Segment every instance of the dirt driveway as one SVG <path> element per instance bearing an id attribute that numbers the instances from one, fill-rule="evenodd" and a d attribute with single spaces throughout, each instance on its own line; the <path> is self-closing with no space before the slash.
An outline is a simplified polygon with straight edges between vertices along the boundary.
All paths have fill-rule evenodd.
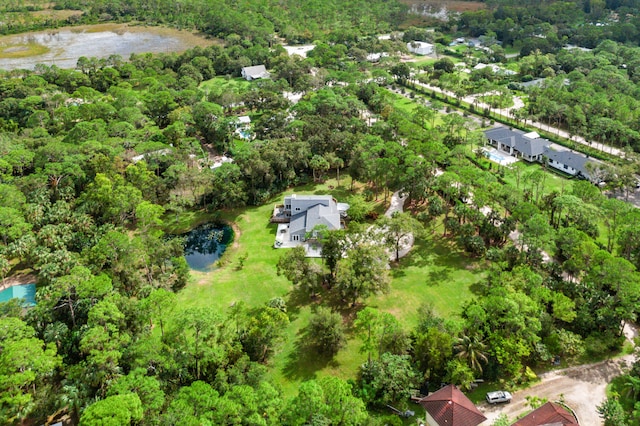
<path id="1" fill-rule="evenodd" d="M 491 425 L 501 413 L 506 414 L 512 422 L 520 415 L 531 410 L 526 401 L 526 396 L 535 396 L 553 401 L 564 399 L 565 403 L 575 411 L 581 426 L 597 426 L 603 424 L 602 420 L 597 412 L 596 408 L 605 398 L 605 390 L 608 383 L 615 377 L 623 373 L 625 369 L 630 368 L 634 358 L 632 354 L 627 356 L 594 364 L 578 366 L 546 373 L 540 376 L 541 381 L 526 389 L 514 393 L 512 403 L 493 406 L 487 403 L 478 406 L 488 419 L 483 425 Z"/>
<path id="2" fill-rule="evenodd" d="M 513 393 L 513 398 L 510 404 L 492 405 L 485 403 L 477 407 L 486 415 L 487 419 L 482 425 L 491 425 L 502 412 L 507 415 L 511 421 L 531 410 L 526 401 L 526 396 L 535 396 L 553 401 L 563 399 L 565 403 L 575 411 L 581 426 L 602 426 L 603 422 L 595 408 L 607 398 L 605 393 L 607 384 L 614 378 L 630 369 L 635 359 L 635 355 L 627 355 L 622 357 L 597 363 L 578 366 L 560 370 L 552 371 L 540 375 L 540 381 L 529 388 Z M 624 334 L 631 343 L 639 334 L 637 328 L 627 323 L 624 328 Z"/>

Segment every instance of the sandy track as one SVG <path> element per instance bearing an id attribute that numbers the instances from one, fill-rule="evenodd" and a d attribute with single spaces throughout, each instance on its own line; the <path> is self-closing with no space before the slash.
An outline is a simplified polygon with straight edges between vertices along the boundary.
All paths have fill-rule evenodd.
<path id="1" fill-rule="evenodd" d="M 540 375 L 540 381 L 528 388 L 513 393 L 513 398 L 510 404 L 492 405 L 484 403 L 477 407 L 485 414 L 488 420 L 481 425 L 491 425 L 501 413 L 506 414 L 512 421 L 531 410 L 526 401 L 526 396 L 535 396 L 553 401 L 562 400 L 575 411 L 581 426 L 601 426 L 603 422 L 596 409 L 606 398 L 606 386 L 613 378 L 628 371 L 635 359 L 635 355 L 627 355 L 622 357 L 591 364 L 582 365 L 548 372 Z M 638 334 L 638 330 L 626 323 L 624 330 L 626 336 L 631 342 Z"/>
<path id="2" fill-rule="evenodd" d="M 554 371 L 541 375 L 541 381 L 526 389 L 514 393 L 512 402 L 508 404 L 490 406 L 487 402 L 478 407 L 489 418 L 483 425 L 490 425 L 502 413 L 506 414 L 512 421 L 531 409 L 527 404 L 526 396 L 535 396 L 553 401 L 564 399 L 565 403 L 575 411 L 582 426 L 595 426 L 603 424 L 602 420 L 597 412 L 596 407 L 604 401 L 607 383 L 630 367 L 634 358 L 631 354 L 627 356 L 594 364 L 585 365 Z"/>

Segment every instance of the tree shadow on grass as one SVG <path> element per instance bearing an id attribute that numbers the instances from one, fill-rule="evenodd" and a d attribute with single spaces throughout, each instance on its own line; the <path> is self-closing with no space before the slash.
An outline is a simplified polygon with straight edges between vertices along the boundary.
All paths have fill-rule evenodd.
<path id="1" fill-rule="evenodd" d="M 269 231 L 269 234 L 273 235 L 275 239 L 275 237 L 277 233 L 278 225 L 277 223 L 272 223 L 269 221 L 271 217 L 269 215 L 269 218 L 265 220 L 268 222 L 265 224 L 265 228 Z"/>
<path id="2" fill-rule="evenodd" d="M 469 286 L 470 291 L 475 295 L 485 295 L 487 292 L 487 284 L 481 281 L 479 281 L 474 283 Z"/>
<path id="3" fill-rule="evenodd" d="M 348 185 L 344 186 L 343 182 L 340 186 L 336 187 L 331 187 L 330 185 L 329 190 L 321 189 L 314 191 L 314 195 L 326 195 L 329 193 L 340 202 L 345 202 L 345 200 L 353 194 Z"/>
<path id="4" fill-rule="evenodd" d="M 343 318 L 345 325 L 347 325 L 351 323 L 357 314 L 357 312 L 364 308 L 366 306 L 359 300 L 353 305 L 349 302 L 344 300 L 334 288 L 330 290 L 327 290 L 323 297 L 325 306 L 329 307 L 333 311 L 339 313 Z"/>
<path id="5" fill-rule="evenodd" d="M 426 284 L 430 286 L 434 286 L 442 283 L 448 281 L 451 277 L 452 272 L 453 268 L 448 267 L 440 267 L 431 269 L 428 273 L 427 276 Z"/>
<path id="6" fill-rule="evenodd" d="M 427 239 L 419 238 L 414 241 L 413 246 L 406 257 L 402 258 L 399 263 L 400 266 L 405 267 L 413 266 L 411 267 L 421 268 L 429 266 L 433 262 L 432 255 L 435 245 L 431 238 Z"/>
<path id="7" fill-rule="evenodd" d="M 325 355 L 320 353 L 311 345 L 306 328 L 300 330 L 297 335 L 297 340 L 293 350 L 288 354 L 286 363 L 283 370 L 284 376 L 290 380 L 300 380 L 304 381 L 316 378 L 316 372 L 329 366 L 337 368 L 338 364 L 332 356 Z"/>
<path id="8" fill-rule="evenodd" d="M 406 276 L 406 274 L 405 270 L 400 263 L 391 263 L 391 275 L 393 279 L 397 279 Z"/>
<path id="9" fill-rule="evenodd" d="M 301 308 L 317 301 L 319 297 L 310 298 L 308 292 L 302 289 L 298 286 L 293 286 L 286 299 L 287 311 L 290 321 L 294 321 L 299 314 Z"/>

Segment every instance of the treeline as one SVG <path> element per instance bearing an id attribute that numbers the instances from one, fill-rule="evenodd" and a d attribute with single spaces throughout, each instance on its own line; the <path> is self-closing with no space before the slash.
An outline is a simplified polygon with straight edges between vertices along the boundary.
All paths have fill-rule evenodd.
<path id="1" fill-rule="evenodd" d="M 179 424 L 307 424 L 375 424 L 365 410 L 406 401 L 407 390 L 428 380 L 436 384 L 444 379 L 467 387 L 475 377 L 522 379 L 528 365 L 547 362 L 553 354 L 574 359 L 586 352 L 594 356 L 620 347 L 622 323 L 632 320 L 638 312 L 640 251 L 637 211 L 620 201 L 607 199 L 586 181 L 560 193 L 546 193 L 544 172 L 514 168 L 516 187 L 504 185 L 470 152 L 469 143 L 482 137 L 468 118 L 457 114 L 439 115 L 443 105 L 428 101 L 408 113 L 395 107 L 395 95 L 384 87 L 393 81 L 383 66 L 371 70 L 362 54 L 381 41 L 362 39 L 353 45 L 320 43 L 307 60 L 236 39 L 228 48 L 197 48 L 183 54 L 133 55 L 129 60 L 80 58 L 76 71 L 41 65 L 33 71 L 3 73 L 0 89 L 0 242 L 0 268 L 2 278 L 19 270 L 32 269 L 38 281 L 37 305 L 26 312 L 14 303 L 2 305 L 2 375 L 11 379 L 0 383 L 2 423 L 17 423 L 26 418 L 41 421 L 59 410 L 92 425 L 114 417 L 118 423 Z M 332 377 L 302 384 L 298 396 L 285 401 L 277 387 L 265 380 L 265 366 L 282 341 L 289 318 L 286 300 L 275 299 L 260 307 L 238 304 L 225 313 L 209 308 L 176 307 L 174 291 L 184 286 L 189 275 L 180 240 L 163 234 L 163 222 L 190 209 L 218 209 L 262 204 L 289 186 L 323 178 L 346 169 L 352 179 L 365 185 L 364 198 L 386 198 L 395 190 L 405 191 L 415 212 L 409 217 L 433 233 L 438 232 L 470 256 L 489 259 L 494 265 L 472 301 L 465 305 L 459 321 L 443 319 L 428 309 L 422 311 L 419 327 L 409 331 L 390 315 L 364 309 L 355 322 L 370 358 L 352 383 Z M 321 269 L 300 262 L 306 281 L 293 283 L 309 292 L 335 294 L 340 306 L 349 306 L 387 288 L 389 276 L 378 247 L 362 243 L 346 259 L 326 259 Z M 199 84 L 219 74 L 238 74 L 242 66 L 266 62 L 275 77 L 238 90 L 203 90 Z M 256 139 L 239 143 L 234 137 L 238 114 L 250 114 Z M 319 311 L 315 327 L 340 323 L 331 312 Z M 212 169 L 214 154 L 230 154 L 235 161 Z M 409 219 L 402 216 L 387 226 L 401 236 Z M 334 234 L 337 253 L 357 239 Z M 320 348 L 341 347 L 329 334 L 311 333 L 330 337 L 315 344 Z M 295 106 L 282 93 L 296 90 L 305 94 Z M 542 250 L 552 250 L 558 263 L 542 263 Z M 514 247 L 507 237 L 516 227 L 523 235 Z M 607 244 L 597 241 L 603 223 Z M 367 257 L 375 268 L 353 261 Z"/>
<path id="2" fill-rule="evenodd" d="M 73 15 L 63 21 L 44 20 L 26 13 L 20 15 L 20 19 L 7 20 L 0 28 L 3 33 L 12 33 L 47 28 L 64 24 L 92 23 L 112 21 L 125 22 L 136 21 L 152 25 L 165 24 L 188 30 L 196 30 L 214 37 L 222 38 L 235 33 L 246 40 L 272 40 L 274 33 L 294 44 L 325 38 L 328 33 L 363 34 L 368 35 L 386 32 L 396 28 L 406 17 L 408 8 L 399 1 L 351 1 L 344 3 L 333 1 L 304 1 L 230 2 L 222 0 L 192 0 L 177 2 L 162 0 L 153 2 L 133 0 L 129 1 L 111 0 L 97 1 L 75 0 L 55 1 L 53 8 L 57 10 L 82 10 L 81 16 Z M 27 12 L 24 6 L 10 2 L 0 10 L 8 13 Z M 34 3 L 33 8 L 38 9 L 49 7 L 48 3 Z"/>
<path id="3" fill-rule="evenodd" d="M 446 57 L 438 60 L 432 65 L 425 66 L 415 78 L 421 82 L 435 85 L 452 92 L 458 100 L 467 95 L 491 93 L 487 98 L 475 97 L 496 107 L 507 108 L 513 106 L 513 97 L 519 92 L 525 92 L 528 97 L 525 107 L 511 110 L 508 114 L 517 121 L 536 120 L 567 131 L 570 135 L 580 135 L 589 140 L 636 152 L 640 152 L 640 129 L 638 117 L 639 68 L 640 48 L 623 45 L 610 40 L 604 40 L 594 50 L 561 49 L 554 53 L 542 53 L 538 51 L 519 58 L 516 65 L 518 72 L 510 71 L 512 75 L 508 75 L 502 70 L 494 72 L 488 67 L 473 70 L 473 65 L 480 62 L 505 61 L 503 48 L 496 46 L 491 47 L 493 54 L 483 53 L 471 58 L 465 58 L 466 64 L 470 69 L 469 78 L 463 78 L 450 59 Z M 411 70 L 407 65 L 401 64 L 392 70 L 394 74 L 404 79 L 409 79 Z M 525 89 L 524 84 L 538 79 L 537 83 Z M 611 173 L 609 180 L 616 180 Z M 505 69 L 507 64 L 500 64 Z"/>
<path id="4" fill-rule="evenodd" d="M 551 52 L 567 43 L 593 48 L 603 40 L 608 39 L 623 43 L 637 44 L 640 40 L 638 13 L 639 4 L 634 1 L 589 1 L 516 2 L 499 0 L 488 2 L 489 8 L 474 12 L 463 12 L 457 24 L 474 36 L 480 36 L 490 32 L 506 45 L 519 47 L 523 55 L 536 50 L 546 53 Z"/>
<path id="5" fill-rule="evenodd" d="M 525 71 L 540 77 L 551 69 L 556 77 L 540 87 L 531 90 L 527 111 L 531 116 L 540 118 L 564 128 L 575 134 L 582 134 L 593 140 L 607 143 L 622 148 L 629 146 L 636 151 L 640 151 L 640 141 L 637 112 L 638 74 L 640 48 L 623 46 L 611 41 L 603 41 L 592 52 L 572 51 L 560 51 L 555 55 L 533 56 L 523 59 L 532 66 Z"/>
<path id="6" fill-rule="evenodd" d="M 324 85 L 335 77 L 325 74 L 313 80 L 307 72 L 311 65 L 346 60 L 346 50 L 329 46 L 305 62 L 275 50 L 266 58 L 278 81 L 258 83 L 243 92 L 200 91 L 198 84 L 218 73 L 236 73 L 261 50 L 240 47 L 196 49 L 181 55 L 133 55 L 128 63 L 115 56 L 104 60 L 81 58 L 75 71 L 40 65 L 33 71 L 3 73 L 0 93 L 2 133 L 0 140 L 0 270 L 2 279 L 24 268 L 32 270 L 38 284 L 37 305 L 25 312 L 15 301 L 2 306 L 2 385 L 2 423 L 13 424 L 27 418 L 44 421 L 48 415 L 65 413 L 84 424 L 98 424 L 107 416 L 121 424 L 143 421 L 147 424 L 189 424 L 207 421 L 218 424 L 299 424 L 322 418 L 333 424 L 363 424 L 369 416 L 350 384 L 336 378 L 306 384 L 301 390 L 312 389 L 318 409 L 308 412 L 309 397 L 284 403 L 280 392 L 264 380 L 264 366 L 281 339 L 288 320 L 282 300 L 263 307 L 236 307 L 230 314 L 209 309 L 177 309 L 173 292 L 184 286 L 188 276 L 181 240 L 163 234 L 162 226 L 166 211 L 179 216 L 184 209 L 238 207 L 246 203 L 259 204 L 283 188 L 315 173 L 319 177 L 331 167 L 344 168 L 351 155 L 347 146 L 370 132 L 359 116 L 365 106 L 355 93 L 359 86 L 329 88 Z M 380 145 L 385 141 L 377 135 L 366 144 L 380 162 L 361 167 L 361 179 L 374 178 L 378 192 L 391 177 L 385 163 L 396 160 Z M 237 150 L 232 144 L 237 113 L 251 113 L 258 139 Z M 384 93 L 373 83 L 359 94 L 381 110 Z M 309 95 L 293 111 L 282 90 L 309 89 Z M 236 162 L 212 170 L 209 153 L 232 153 Z M 200 406 L 191 417 L 185 414 L 184 406 Z M 393 130 L 384 126 L 374 132 L 391 135 Z M 133 161 L 134 154 L 146 154 L 145 160 Z M 324 88 L 311 94 L 312 87 Z"/>

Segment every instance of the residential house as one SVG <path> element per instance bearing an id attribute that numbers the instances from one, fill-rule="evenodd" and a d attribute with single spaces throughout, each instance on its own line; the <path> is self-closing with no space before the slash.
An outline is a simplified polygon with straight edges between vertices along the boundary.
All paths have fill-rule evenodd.
<path id="1" fill-rule="evenodd" d="M 464 394 L 454 385 L 450 384 L 431 394 L 419 400 L 419 403 L 423 406 L 426 411 L 426 422 L 428 426 L 476 426 L 485 421 L 487 419 Z"/>
<path id="2" fill-rule="evenodd" d="M 548 165 L 570 175 L 580 177 L 591 180 L 588 164 L 596 164 L 595 161 L 584 155 L 570 150 L 564 150 L 560 151 L 547 147 L 545 150 L 544 155 L 547 159 Z"/>
<path id="3" fill-rule="evenodd" d="M 434 53 L 434 45 L 426 42 L 420 41 L 412 41 L 407 43 L 407 47 L 408 51 L 417 55 L 430 55 Z"/>
<path id="4" fill-rule="evenodd" d="M 548 78 L 540 78 L 532 80 L 526 82 L 522 82 L 514 83 L 520 90 L 528 90 L 532 88 L 536 88 L 543 87 L 552 80 Z M 569 86 L 571 83 L 570 79 L 564 78 L 562 84 L 565 86 Z"/>
<path id="5" fill-rule="evenodd" d="M 265 65 L 255 65 L 257 66 L 243 67 L 241 71 L 241 76 L 248 81 L 253 81 L 251 80 L 270 78 L 270 73 L 266 69 Z"/>
<path id="6" fill-rule="evenodd" d="M 235 123 L 236 127 L 234 133 L 238 136 L 243 139 L 247 139 L 248 140 L 252 138 L 251 127 L 251 118 L 248 116 L 238 116 Z"/>
<path id="7" fill-rule="evenodd" d="M 575 416 L 562 406 L 556 403 L 548 402 L 541 406 L 524 417 L 512 424 L 512 426 L 580 426 Z"/>
<path id="8" fill-rule="evenodd" d="M 518 73 L 512 70 L 506 69 L 505 69 L 495 64 L 491 64 L 479 63 L 473 67 L 474 70 L 481 70 L 487 68 L 491 69 L 492 72 L 497 75 L 505 75 L 510 76 L 515 75 Z"/>
<path id="9" fill-rule="evenodd" d="M 173 150 L 166 148 L 168 149 L 162 149 L 149 152 L 132 157 L 131 160 L 134 163 L 154 157 L 165 156 L 171 153 L 172 151 Z"/>
<path id="10" fill-rule="evenodd" d="M 348 204 L 338 203 L 331 195 L 299 195 L 293 194 L 289 196 L 285 196 L 283 205 L 276 206 L 271 221 L 277 223 L 289 223 L 288 230 L 289 241 L 294 242 L 301 242 L 306 240 L 309 235 L 311 238 L 318 237 L 313 233 L 317 232 L 317 226 L 324 227 L 329 230 L 337 230 L 342 228 L 342 219 L 346 216 L 346 212 L 349 207 Z"/>
<path id="11" fill-rule="evenodd" d="M 496 147 L 499 151 L 503 151 L 513 156 L 518 157 L 530 162 L 538 161 L 542 161 L 546 148 L 550 146 L 550 142 L 542 138 L 535 132 L 526 133 L 519 130 L 500 126 L 484 131 L 485 136 L 490 144 Z"/>
<path id="12" fill-rule="evenodd" d="M 383 58 L 389 57 L 389 54 L 386 52 L 380 52 L 376 53 L 369 53 L 366 58 L 367 61 L 374 63 L 378 62 Z"/>

